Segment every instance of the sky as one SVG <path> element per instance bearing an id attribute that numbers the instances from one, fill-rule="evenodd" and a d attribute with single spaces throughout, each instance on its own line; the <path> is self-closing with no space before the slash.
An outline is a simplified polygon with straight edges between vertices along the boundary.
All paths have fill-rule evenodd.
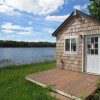
<path id="1" fill-rule="evenodd" d="M 37 42 L 41 41 L 46 42 L 44 41 L 51 42 L 55 42 L 56 40 L 56 38 L 51 36 L 53 35 L 52 34 L 61 24 L 73 11 L 75 9 L 79 10 L 87 14 L 89 14 L 89 12 L 87 8 L 87 5 L 90 4 L 89 0 L 0 0 L 0 40 L 9 40 L 20 41 Z"/>

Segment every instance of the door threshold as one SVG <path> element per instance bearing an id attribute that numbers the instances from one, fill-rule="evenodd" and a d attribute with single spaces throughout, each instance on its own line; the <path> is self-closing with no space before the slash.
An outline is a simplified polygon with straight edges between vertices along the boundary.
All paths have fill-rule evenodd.
<path id="1" fill-rule="evenodd" d="M 100 76 L 100 74 L 93 73 L 89 72 L 82 72 L 84 73 L 93 75 L 98 76 Z"/>

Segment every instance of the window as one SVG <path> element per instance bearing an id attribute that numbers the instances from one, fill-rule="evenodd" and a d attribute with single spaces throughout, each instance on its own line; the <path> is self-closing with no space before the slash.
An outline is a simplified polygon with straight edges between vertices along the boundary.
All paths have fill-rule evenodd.
<path id="1" fill-rule="evenodd" d="M 67 38 L 69 39 L 65 39 L 65 51 L 70 52 L 76 52 L 77 50 L 77 39 L 75 38 Z"/>
<path id="2" fill-rule="evenodd" d="M 94 55 L 98 55 L 98 37 L 91 37 L 93 38 L 88 38 L 87 41 L 87 54 Z"/>

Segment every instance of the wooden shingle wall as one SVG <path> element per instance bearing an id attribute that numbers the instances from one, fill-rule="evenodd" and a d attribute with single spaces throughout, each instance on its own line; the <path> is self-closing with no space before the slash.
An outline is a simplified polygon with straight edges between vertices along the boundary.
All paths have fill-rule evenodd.
<path id="1" fill-rule="evenodd" d="M 77 16 L 75 17 L 66 25 L 57 33 L 56 42 L 56 66 L 60 68 L 64 67 L 62 68 L 69 70 L 71 70 L 81 72 L 82 72 L 83 56 L 82 58 L 83 54 L 82 54 L 83 52 L 83 46 L 84 36 L 82 39 L 78 37 L 80 36 L 78 35 L 82 35 L 85 36 L 83 35 L 97 34 L 99 33 L 100 35 L 100 25 L 84 17 L 80 16 Z M 76 54 L 69 54 L 64 52 L 64 39 L 65 37 L 69 37 L 70 36 L 77 36 L 78 38 L 78 53 Z"/>

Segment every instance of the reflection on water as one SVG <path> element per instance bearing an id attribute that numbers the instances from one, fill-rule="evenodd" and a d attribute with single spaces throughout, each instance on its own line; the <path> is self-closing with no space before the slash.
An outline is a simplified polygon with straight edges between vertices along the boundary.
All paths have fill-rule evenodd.
<path id="1" fill-rule="evenodd" d="M 56 59 L 56 48 L 0 48 L 0 66 L 14 64 L 26 64 L 34 62 L 38 62 L 46 60 L 52 60 Z"/>
<path id="2" fill-rule="evenodd" d="M 3 59 L 1 60 L 0 61 L 0 65 L 10 65 L 15 63 L 10 59 Z"/>

